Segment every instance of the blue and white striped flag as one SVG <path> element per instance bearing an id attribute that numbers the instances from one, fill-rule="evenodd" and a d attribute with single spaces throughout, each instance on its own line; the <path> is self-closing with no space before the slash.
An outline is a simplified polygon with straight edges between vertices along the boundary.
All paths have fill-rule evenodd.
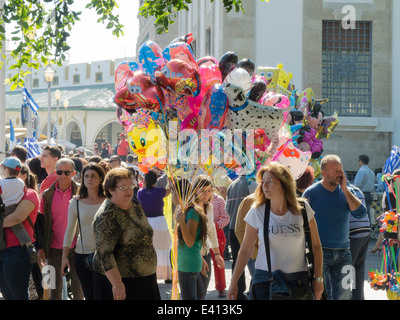
<path id="1" fill-rule="evenodd" d="M 53 125 L 52 133 L 51 137 L 54 139 L 56 139 L 58 134 L 58 131 L 56 122 L 54 122 Z"/>
<path id="2" fill-rule="evenodd" d="M 40 147 L 36 138 L 34 137 L 32 138 L 26 138 L 24 144 L 24 146 L 27 150 L 27 159 L 35 158 L 36 157 L 41 155 L 42 151 Z"/>
<path id="3" fill-rule="evenodd" d="M 393 146 L 392 149 L 390 157 L 386 160 L 383 170 L 384 174 L 390 173 L 388 174 L 392 174 L 394 170 L 400 168 L 400 148 L 397 146 Z"/>
<path id="4" fill-rule="evenodd" d="M 25 86 L 23 86 L 22 91 L 23 100 L 25 105 L 29 107 L 36 115 L 39 108 L 39 107 L 36 102 L 35 102 L 33 98 L 29 93 Z"/>

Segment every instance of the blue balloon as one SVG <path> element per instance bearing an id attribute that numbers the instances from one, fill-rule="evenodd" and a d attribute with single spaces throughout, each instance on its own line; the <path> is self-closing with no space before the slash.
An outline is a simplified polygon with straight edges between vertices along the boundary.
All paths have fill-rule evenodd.
<path id="1" fill-rule="evenodd" d="M 153 41 L 147 41 L 141 45 L 138 51 L 138 56 L 139 62 L 144 73 L 150 76 L 154 81 L 155 79 L 154 73 L 156 69 L 160 68 L 165 65 L 166 61 L 163 56 L 162 51 L 158 44 Z"/>

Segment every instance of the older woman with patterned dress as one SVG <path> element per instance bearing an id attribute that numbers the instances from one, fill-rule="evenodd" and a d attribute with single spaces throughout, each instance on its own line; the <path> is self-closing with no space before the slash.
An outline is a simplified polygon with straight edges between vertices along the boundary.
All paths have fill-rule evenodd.
<path id="1" fill-rule="evenodd" d="M 153 231 L 139 203 L 132 199 L 133 194 L 132 173 L 124 168 L 116 168 L 109 171 L 104 180 L 103 187 L 107 197 L 95 216 L 93 224 L 96 246 L 94 261 L 93 298 L 97 300 L 161 300 L 156 275 L 157 258 L 153 243 Z"/>

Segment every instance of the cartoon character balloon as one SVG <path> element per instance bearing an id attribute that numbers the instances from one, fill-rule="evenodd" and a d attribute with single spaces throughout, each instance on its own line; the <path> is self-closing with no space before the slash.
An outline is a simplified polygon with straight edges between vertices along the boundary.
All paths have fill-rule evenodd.
<path id="1" fill-rule="evenodd" d="M 219 63 L 219 68 L 221 72 L 222 78 L 223 81 L 230 72 L 235 69 L 238 63 L 238 57 L 235 52 L 230 51 L 228 52 L 227 52 L 220 58 Z"/>
<path id="2" fill-rule="evenodd" d="M 119 106 L 131 113 L 137 108 L 140 107 L 158 112 L 162 108 L 165 103 L 165 97 L 161 88 L 153 83 L 150 76 L 141 71 L 135 71 L 128 78 L 125 86 L 122 87 L 116 94 L 113 101 Z"/>
<path id="3" fill-rule="evenodd" d="M 213 88 L 206 93 L 202 102 L 200 112 L 198 118 L 198 125 L 199 129 L 215 129 L 222 130 L 225 126 L 229 103 L 227 95 L 224 92 L 222 85 L 216 83 Z"/>
<path id="4" fill-rule="evenodd" d="M 137 71 L 140 69 L 138 64 L 135 62 L 123 62 L 118 64 L 115 70 L 115 90 L 116 92 L 126 85 L 126 82 L 128 78 L 132 73 L 132 72 Z"/>
<path id="5" fill-rule="evenodd" d="M 138 156 L 139 168 L 143 173 L 148 172 L 148 169 L 155 166 L 161 169 L 164 169 L 166 165 L 166 144 L 165 137 L 162 130 L 159 125 L 155 124 L 154 121 L 150 121 L 147 127 L 143 125 L 139 125 L 133 124 L 128 131 L 128 140 L 131 150 Z"/>
<path id="6" fill-rule="evenodd" d="M 125 129 L 126 131 L 132 124 L 133 118 L 131 114 L 129 113 L 124 109 L 118 106 L 117 106 L 116 110 L 117 116 L 117 118 L 119 122 Z"/>
<path id="7" fill-rule="evenodd" d="M 304 172 L 311 158 L 311 151 L 304 152 L 299 149 L 295 147 L 292 140 L 288 140 L 285 144 L 279 147 L 276 153 L 272 159 L 273 161 L 277 161 L 287 166 L 290 170 L 295 180 L 299 178 Z"/>
<path id="8" fill-rule="evenodd" d="M 183 61 L 179 60 L 172 60 L 167 62 L 165 66 L 160 70 L 155 70 L 155 77 L 158 85 L 177 96 L 183 95 L 190 96 L 197 96 L 200 92 L 201 86 L 201 82 L 199 72 L 194 68 L 187 63 Z"/>
<path id="9" fill-rule="evenodd" d="M 183 61 L 189 64 L 192 68 L 197 69 L 198 69 L 197 61 L 194 57 L 193 52 L 189 44 L 184 42 L 175 42 L 177 43 L 172 43 L 164 49 L 162 53 L 164 58 L 169 61 L 174 60 L 178 60 Z"/>
<path id="10" fill-rule="evenodd" d="M 154 77 L 155 70 L 162 67 L 166 63 L 166 59 L 163 57 L 162 50 L 156 42 L 152 41 L 147 41 L 141 45 L 138 51 L 138 57 L 141 68 L 145 74 L 149 75 L 152 79 L 156 79 Z"/>

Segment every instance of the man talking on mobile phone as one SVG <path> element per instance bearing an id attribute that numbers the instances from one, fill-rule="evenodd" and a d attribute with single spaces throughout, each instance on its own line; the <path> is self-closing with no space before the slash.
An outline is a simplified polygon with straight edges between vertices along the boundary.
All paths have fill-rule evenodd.
<path id="1" fill-rule="evenodd" d="M 345 277 L 349 276 L 348 271 L 351 270 L 352 260 L 349 238 L 349 219 L 351 214 L 357 218 L 362 218 L 366 213 L 366 207 L 348 188 L 347 183 L 347 179 L 344 173 L 341 160 L 337 155 L 327 155 L 321 161 L 321 166 L 322 180 L 309 187 L 303 194 L 314 211 L 323 250 L 323 272 L 326 292 L 329 300 L 351 300 L 351 286 L 345 281 Z M 355 278 L 354 275 L 350 278 Z"/>

